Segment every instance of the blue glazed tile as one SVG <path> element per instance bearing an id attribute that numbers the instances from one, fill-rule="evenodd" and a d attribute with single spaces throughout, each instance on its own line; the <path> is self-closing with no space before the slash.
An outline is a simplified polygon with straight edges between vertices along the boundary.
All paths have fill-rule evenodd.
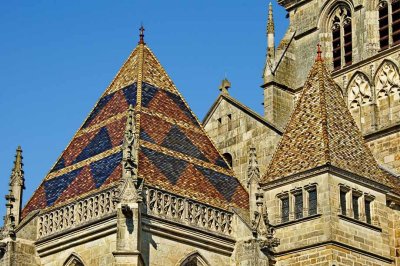
<path id="1" fill-rule="evenodd" d="M 91 141 L 82 151 L 77 157 L 74 161 L 74 163 L 76 163 L 96 155 L 112 148 L 112 143 L 110 138 L 106 127 L 102 127 L 95 137 L 91 140 Z"/>
<path id="2" fill-rule="evenodd" d="M 50 180 L 44 182 L 45 193 L 46 195 L 46 200 L 47 206 L 52 206 L 54 203 L 62 193 L 72 182 L 79 174 L 80 172 L 83 168 L 79 168 L 66 174 L 56 177 Z"/>
<path id="3" fill-rule="evenodd" d="M 59 170 L 65 167 L 65 161 L 63 157 L 61 157 L 57 162 L 51 171 L 52 172 L 58 171 Z"/>
<path id="4" fill-rule="evenodd" d="M 185 169 L 188 163 L 186 161 L 169 156 L 146 148 L 142 147 L 142 149 L 147 158 L 165 175 L 170 182 L 171 184 L 175 185 L 179 179 L 180 176 Z"/>
<path id="5" fill-rule="evenodd" d="M 200 166 L 196 166 L 196 169 L 200 171 L 210 182 L 216 189 L 216 190 L 220 192 L 228 202 L 231 202 L 232 197 L 236 189 L 239 185 L 239 181 L 235 178 L 234 177 L 225 175 L 221 173 L 216 172 L 210 169 L 204 168 Z"/>
<path id="6" fill-rule="evenodd" d="M 147 83 L 143 82 L 142 85 L 142 106 L 147 107 L 150 102 L 154 97 L 157 93 L 159 89 Z"/>
<path id="7" fill-rule="evenodd" d="M 135 83 L 123 88 L 123 92 L 126 100 L 129 106 L 130 105 L 135 106 L 136 104 L 137 96 L 136 98 L 137 90 L 137 84 Z"/>
<path id="8" fill-rule="evenodd" d="M 96 188 L 99 188 L 107 179 L 113 172 L 117 166 L 121 163 L 122 157 L 122 152 L 118 152 L 102 159 L 97 161 L 90 164 L 91 172 L 96 185 Z"/>
<path id="9" fill-rule="evenodd" d="M 196 147 L 178 127 L 174 125 L 168 133 L 165 138 L 162 144 L 161 145 L 169 149 L 182 153 L 201 160 L 208 162 L 207 158 L 203 155 L 201 151 Z"/>

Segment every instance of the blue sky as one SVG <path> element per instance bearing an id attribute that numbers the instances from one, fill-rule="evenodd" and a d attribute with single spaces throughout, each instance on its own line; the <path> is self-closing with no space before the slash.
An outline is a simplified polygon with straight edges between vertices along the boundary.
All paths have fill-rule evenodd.
<path id="1" fill-rule="evenodd" d="M 265 30 L 269 2 L 260 0 L 237 0 L 167 1 L 163 0 L 143 1 L 130 0 L 108 1 L 103 0 L 67 1 L 28 0 L 24 1 L 0 1 L 0 82 L 0 174 L 2 182 L 0 195 L 6 194 L 16 147 L 20 144 L 23 149 L 26 186 L 24 194 L 24 203 L 28 200 L 88 114 L 138 41 L 138 29 L 142 21 L 146 29 L 145 39 L 197 116 L 201 120 L 218 95 L 220 82 L 226 75 L 232 84 L 230 94 L 262 115 L 262 70 L 265 59 L 266 43 Z M 287 27 L 286 12 L 273 0 L 277 42 L 281 39 Z M 1 195 L 0 207 L 1 217 L 5 214 L 5 199 Z"/>

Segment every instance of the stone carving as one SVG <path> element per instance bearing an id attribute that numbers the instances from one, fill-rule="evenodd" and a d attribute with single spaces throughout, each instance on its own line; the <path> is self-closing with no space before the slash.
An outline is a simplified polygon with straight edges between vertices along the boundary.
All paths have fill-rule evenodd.
<path id="1" fill-rule="evenodd" d="M 141 193 L 143 182 L 140 182 L 140 186 L 137 176 L 138 162 L 138 150 L 139 145 L 137 140 L 139 139 L 136 129 L 136 122 L 135 118 L 134 109 L 132 105 L 130 105 L 128 110 L 126 126 L 124 135 L 124 139 L 122 147 L 123 158 L 122 159 L 122 176 L 120 185 L 117 192 L 118 192 L 114 200 L 116 202 L 127 203 L 138 202 L 142 201 Z"/>
<path id="2" fill-rule="evenodd" d="M 378 70 L 376 78 L 376 86 L 377 98 L 387 97 L 390 93 L 394 93 L 399 91 L 399 74 L 394 64 L 393 63 L 385 62 L 382 67 Z"/>
<path id="3" fill-rule="evenodd" d="M 342 26 L 346 25 L 351 23 L 351 12 L 346 8 L 342 6 L 338 8 L 337 8 L 335 12 L 334 11 L 333 19 L 332 30 L 336 30 Z"/>
<path id="4" fill-rule="evenodd" d="M 43 214 L 39 216 L 38 229 L 38 237 L 41 238 L 52 234 L 57 233 L 69 228 L 75 227 L 86 222 L 105 216 L 114 212 L 115 210 L 115 204 L 112 199 L 115 193 L 115 189 L 113 190 L 108 190 L 84 199 L 78 201 L 74 203 Z"/>
<path id="5" fill-rule="evenodd" d="M 146 201 L 148 214 L 160 217 L 161 218 L 173 220 L 193 226 L 228 235 L 231 235 L 232 231 L 232 221 L 233 213 L 232 213 L 190 200 L 186 198 L 175 195 L 149 187 L 146 191 L 147 200 Z"/>
<path id="6" fill-rule="evenodd" d="M 364 74 L 358 73 L 352 80 L 349 86 L 348 97 L 348 98 L 350 109 L 358 108 L 360 106 L 365 105 L 371 102 L 372 102 L 372 91 L 371 86 Z"/>

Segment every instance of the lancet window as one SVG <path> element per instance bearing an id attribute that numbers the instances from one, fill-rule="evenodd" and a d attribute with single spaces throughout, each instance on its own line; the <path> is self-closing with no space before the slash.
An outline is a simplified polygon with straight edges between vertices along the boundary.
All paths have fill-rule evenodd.
<path id="1" fill-rule="evenodd" d="M 333 57 L 333 65 L 335 70 L 337 70 L 352 63 L 352 26 L 351 13 L 349 9 L 345 6 L 341 6 L 336 9 L 333 15 L 332 22 L 332 35 Z"/>
<path id="2" fill-rule="evenodd" d="M 315 185 L 313 188 L 308 190 L 308 197 L 309 211 L 309 216 L 317 214 L 317 190 Z"/>
<path id="3" fill-rule="evenodd" d="M 392 45 L 400 44 L 400 0 L 383 0 L 379 2 L 379 25 L 380 43 L 380 47 L 382 51 L 388 48 Z"/>

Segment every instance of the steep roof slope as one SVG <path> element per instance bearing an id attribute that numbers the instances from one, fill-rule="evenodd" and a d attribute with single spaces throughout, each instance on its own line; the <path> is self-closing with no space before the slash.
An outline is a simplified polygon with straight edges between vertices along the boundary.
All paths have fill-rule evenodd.
<path id="1" fill-rule="evenodd" d="M 361 133 L 346 106 L 339 88 L 332 79 L 322 59 L 317 59 L 309 74 L 301 95 L 267 171 L 263 179 L 264 184 L 278 179 L 326 165 L 331 165 L 380 183 L 393 187 L 394 178 L 381 169 L 365 143 Z"/>
<path id="2" fill-rule="evenodd" d="M 140 137 L 140 144 L 138 172 L 139 177 L 144 178 L 146 185 L 153 186 L 214 206 L 226 209 L 230 206 L 241 208 L 248 208 L 248 195 L 213 144 L 163 68 L 149 48 L 141 41 L 131 54 L 74 137 L 27 204 L 23 211 L 23 217 L 33 210 L 59 206 L 115 185 L 122 175 L 121 163 L 122 155 L 121 148 L 128 109 L 131 104 L 134 108 Z"/>

